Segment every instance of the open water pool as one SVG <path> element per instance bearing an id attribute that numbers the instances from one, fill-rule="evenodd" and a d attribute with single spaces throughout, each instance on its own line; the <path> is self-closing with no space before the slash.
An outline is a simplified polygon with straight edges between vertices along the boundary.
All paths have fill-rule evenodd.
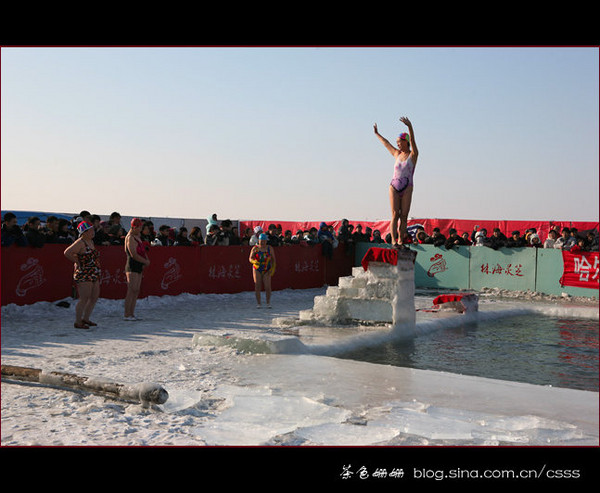
<path id="1" fill-rule="evenodd" d="M 468 321 L 461 325 L 433 331 L 409 340 L 389 340 L 377 345 L 356 348 L 337 355 L 337 357 L 380 364 L 438 371 L 535 384 L 599 392 L 599 355 L 598 351 L 599 327 L 598 320 L 591 319 L 563 318 L 539 314 L 527 314 L 476 322 Z"/>

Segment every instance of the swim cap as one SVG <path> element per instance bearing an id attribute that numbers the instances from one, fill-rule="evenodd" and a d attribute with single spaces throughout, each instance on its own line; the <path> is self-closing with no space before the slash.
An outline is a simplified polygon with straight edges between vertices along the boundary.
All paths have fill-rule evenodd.
<path id="1" fill-rule="evenodd" d="M 262 233 L 261 235 L 260 233 L 259 240 L 267 240 L 268 238 L 266 234 Z"/>
<path id="2" fill-rule="evenodd" d="M 133 218 L 131 221 L 131 226 L 132 228 L 141 226 L 142 224 L 142 223 L 141 219 L 137 218 Z"/>
<path id="3" fill-rule="evenodd" d="M 80 222 L 77 227 L 79 234 L 83 234 L 86 231 L 94 227 L 93 226 L 93 225 L 87 221 L 83 220 L 85 221 Z"/>
<path id="4" fill-rule="evenodd" d="M 408 142 L 409 138 L 409 134 L 404 132 L 399 135 L 399 138 L 403 140 L 407 140 Z"/>

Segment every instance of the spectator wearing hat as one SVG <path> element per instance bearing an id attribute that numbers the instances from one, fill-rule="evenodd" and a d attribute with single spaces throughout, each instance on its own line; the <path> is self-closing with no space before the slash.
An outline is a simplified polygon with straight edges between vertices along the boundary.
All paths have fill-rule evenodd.
<path id="1" fill-rule="evenodd" d="M 344 243 L 351 243 L 352 241 L 351 234 L 352 230 L 349 223 L 348 219 L 342 219 L 340 228 L 337 235 L 339 242 Z"/>
<path id="2" fill-rule="evenodd" d="M 489 247 L 496 250 L 503 247 L 507 246 L 507 240 L 506 236 L 502 233 L 500 229 L 496 227 L 493 231 L 492 235 L 489 240 Z"/>
<path id="3" fill-rule="evenodd" d="M 458 235 L 457 230 L 453 228 L 449 228 L 449 235 L 444 244 L 445 248 L 448 250 L 455 246 L 461 246 L 465 245 L 465 241 L 462 237 Z"/>
<path id="4" fill-rule="evenodd" d="M 219 224 L 216 212 L 209 217 L 207 219 L 206 231 L 207 235 L 209 234 L 210 230 L 210 228 L 214 225 L 219 225 Z"/>
<path id="5" fill-rule="evenodd" d="M 362 226 L 363 225 L 360 224 L 356 225 L 351 235 L 352 240 L 355 244 L 361 242 L 366 242 L 368 241 L 365 234 L 363 232 Z"/>
<path id="6" fill-rule="evenodd" d="M 490 242 L 489 238 L 487 236 L 487 230 L 484 228 L 482 228 L 474 233 L 474 246 L 489 246 Z"/>
<path id="7" fill-rule="evenodd" d="M 330 230 L 328 226 L 325 222 L 320 222 L 320 228 L 318 232 L 318 239 L 322 246 L 322 251 L 323 255 L 329 259 L 331 259 L 333 255 L 333 250 L 335 246 L 336 241 Z"/>
<path id="8" fill-rule="evenodd" d="M 527 245 L 525 239 L 521 236 L 519 230 L 515 230 L 511 232 L 511 237 L 507 239 L 507 244 L 506 246 L 510 248 L 517 248 L 524 247 Z"/>
<path id="9" fill-rule="evenodd" d="M 430 244 L 429 237 L 424 229 L 418 229 L 416 235 L 416 243 L 419 244 Z"/>
<path id="10" fill-rule="evenodd" d="M 99 253 L 94 244 L 93 239 L 95 232 L 93 226 L 90 222 L 84 220 L 80 222 L 77 228 L 79 236 L 64 252 L 65 257 L 74 264 L 74 278 L 76 285 L 79 300 L 75 309 L 75 320 L 74 327 L 80 329 L 88 329 L 96 324 L 90 320 L 91 315 L 98 299 L 100 292 L 100 264 Z"/>
<path id="11" fill-rule="evenodd" d="M 528 246 L 536 248 L 543 248 L 543 244 L 540 239 L 538 234 L 536 233 L 532 233 L 529 237 L 529 242 Z"/>
<path id="12" fill-rule="evenodd" d="M 216 246 L 221 244 L 222 233 L 220 228 L 218 224 L 214 224 L 210 226 L 205 242 L 205 246 Z"/>
<path id="13" fill-rule="evenodd" d="M 381 232 L 377 229 L 376 228 L 373 232 L 373 236 L 372 243 L 377 244 L 385 243 L 381 236 Z"/>
<path id="14" fill-rule="evenodd" d="M 258 244 L 260 234 L 263 233 L 263 229 L 260 225 L 256 225 L 253 230 L 253 234 L 250 238 L 249 243 L 250 246 L 254 246 Z"/>
<path id="15" fill-rule="evenodd" d="M 555 229 L 551 229 L 548 234 L 548 236 L 543 245 L 544 248 L 554 248 L 555 243 L 558 235 Z"/>

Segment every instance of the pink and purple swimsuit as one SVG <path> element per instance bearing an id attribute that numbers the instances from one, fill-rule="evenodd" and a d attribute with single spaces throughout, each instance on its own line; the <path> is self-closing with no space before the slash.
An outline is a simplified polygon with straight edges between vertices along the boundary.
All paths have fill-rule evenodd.
<path id="1" fill-rule="evenodd" d="M 413 177 L 415 166 L 410 155 L 406 160 L 402 161 L 399 155 L 396 159 L 394 166 L 394 172 L 392 180 L 390 184 L 394 189 L 394 190 L 402 195 L 409 186 L 413 186 Z"/>

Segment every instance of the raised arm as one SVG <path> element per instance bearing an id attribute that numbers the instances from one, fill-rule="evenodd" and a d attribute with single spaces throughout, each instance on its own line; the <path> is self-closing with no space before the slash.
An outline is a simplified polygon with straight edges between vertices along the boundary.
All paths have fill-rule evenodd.
<path id="1" fill-rule="evenodd" d="M 403 123 L 408 127 L 410 139 L 410 143 L 411 153 L 413 157 L 413 161 L 415 164 L 418 157 L 418 150 L 416 144 L 413 127 L 411 121 L 406 117 L 401 117 L 400 120 Z"/>
<path id="2" fill-rule="evenodd" d="M 391 146 L 390 142 L 378 133 L 377 124 L 374 124 L 373 129 L 374 127 L 374 132 L 378 139 L 382 142 L 385 147 L 392 155 L 392 156 L 396 157 L 399 152 L 399 150 L 392 145 Z"/>

